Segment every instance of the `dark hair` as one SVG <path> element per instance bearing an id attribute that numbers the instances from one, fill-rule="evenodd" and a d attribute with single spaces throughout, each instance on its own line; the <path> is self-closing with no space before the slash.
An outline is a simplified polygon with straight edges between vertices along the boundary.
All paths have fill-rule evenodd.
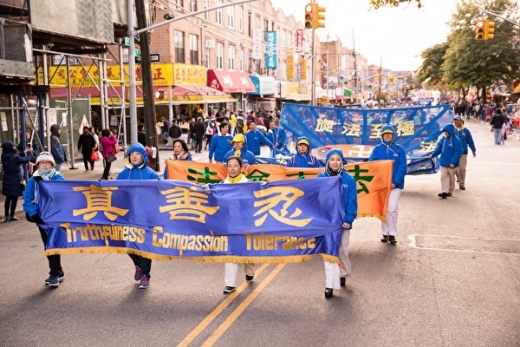
<path id="1" fill-rule="evenodd" d="M 226 161 L 226 166 L 229 162 L 229 161 L 233 159 L 238 161 L 240 168 L 244 167 L 243 166 L 243 163 L 241 158 L 237 156 L 233 156 L 229 157 Z"/>
<path id="2" fill-rule="evenodd" d="M 104 129 L 101 131 L 101 135 L 104 137 L 110 137 L 110 130 L 108 129 Z"/>
<path id="3" fill-rule="evenodd" d="M 172 147 L 174 146 L 176 142 L 177 142 L 181 143 L 181 147 L 182 146 L 184 151 L 186 152 L 190 152 L 189 151 L 188 147 L 186 143 L 183 139 L 179 138 L 177 139 L 175 139 L 172 143 Z"/>
<path id="4" fill-rule="evenodd" d="M 144 125 L 140 124 L 138 126 L 138 130 L 143 130 L 144 129 Z"/>
<path id="5" fill-rule="evenodd" d="M 219 124 L 219 128 L 221 131 L 224 127 L 230 125 L 226 122 L 223 122 Z"/>

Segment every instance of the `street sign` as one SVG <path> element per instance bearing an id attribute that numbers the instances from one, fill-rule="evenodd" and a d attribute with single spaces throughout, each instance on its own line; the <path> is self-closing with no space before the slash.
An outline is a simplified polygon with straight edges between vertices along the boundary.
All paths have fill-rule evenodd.
<path id="1" fill-rule="evenodd" d="M 124 41 L 124 45 L 126 46 L 130 46 L 130 39 L 129 37 L 125 37 Z"/>
<path id="2" fill-rule="evenodd" d="M 140 49 L 134 49 L 134 54 L 136 58 L 140 57 L 141 55 Z"/>
<path id="3" fill-rule="evenodd" d="M 150 62 L 160 62 L 160 54 L 150 54 Z"/>

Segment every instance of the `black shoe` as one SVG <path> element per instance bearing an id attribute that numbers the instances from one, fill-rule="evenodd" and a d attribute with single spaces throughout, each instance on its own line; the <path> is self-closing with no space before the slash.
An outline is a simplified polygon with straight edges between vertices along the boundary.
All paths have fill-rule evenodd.
<path id="1" fill-rule="evenodd" d="M 446 193 L 447 198 L 448 197 L 451 197 L 452 195 L 452 193 Z"/>
<path id="2" fill-rule="evenodd" d="M 448 193 L 439 193 L 438 196 L 443 199 L 446 199 L 448 197 Z"/>
<path id="3" fill-rule="evenodd" d="M 64 280 L 65 276 L 64 272 L 62 271 L 60 271 L 58 275 L 54 277 L 57 277 L 58 282 L 62 282 Z M 50 277 L 45 280 L 45 284 L 48 286 L 51 281 L 52 274 Z"/>
<path id="4" fill-rule="evenodd" d="M 227 286 L 226 286 L 223 291 L 223 295 L 224 294 L 226 295 L 231 293 L 235 291 L 236 289 L 235 287 Z"/>
<path id="5" fill-rule="evenodd" d="M 10 222 L 11 221 L 11 217 L 10 216 L 6 216 L 4 220 L 4 222 Z"/>
<path id="6" fill-rule="evenodd" d="M 382 241 L 380 242 L 386 243 L 388 240 L 388 235 L 382 235 L 384 236 L 380 239 Z"/>
<path id="7" fill-rule="evenodd" d="M 333 295 L 333 289 L 331 288 L 325 288 L 325 298 L 327 298 L 327 299 L 332 297 Z"/>
<path id="8" fill-rule="evenodd" d="M 250 283 L 253 282 L 254 278 L 254 275 L 252 276 L 246 274 L 245 276 L 246 280 L 246 282 Z"/>
<path id="9" fill-rule="evenodd" d="M 394 245 L 398 242 L 395 240 L 395 236 L 391 235 L 390 234 L 389 239 L 390 243 Z"/>
<path id="10" fill-rule="evenodd" d="M 460 188 L 459 186 L 460 190 L 466 190 L 465 186 L 460 186 Z"/>
<path id="11" fill-rule="evenodd" d="M 340 277 L 340 285 L 341 287 L 345 287 L 346 285 L 346 277 Z"/>

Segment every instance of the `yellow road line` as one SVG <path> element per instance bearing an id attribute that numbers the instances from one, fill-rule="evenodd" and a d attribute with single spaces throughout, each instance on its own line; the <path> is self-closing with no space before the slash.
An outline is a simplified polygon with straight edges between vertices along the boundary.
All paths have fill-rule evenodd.
<path id="1" fill-rule="evenodd" d="M 227 296 L 225 300 L 220 303 L 216 308 L 185 337 L 176 347 L 186 347 L 226 308 L 238 295 L 248 287 L 249 283 L 245 282 L 238 287 L 236 291 Z M 255 270 L 255 277 L 261 274 L 270 264 L 263 264 L 261 267 Z"/>
<path id="2" fill-rule="evenodd" d="M 244 311 L 251 303 L 256 297 L 269 283 L 285 266 L 285 264 L 279 264 L 260 284 L 228 317 L 217 329 L 202 345 L 202 347 L 209 347 L 213 345 L 232 324 Z"/>

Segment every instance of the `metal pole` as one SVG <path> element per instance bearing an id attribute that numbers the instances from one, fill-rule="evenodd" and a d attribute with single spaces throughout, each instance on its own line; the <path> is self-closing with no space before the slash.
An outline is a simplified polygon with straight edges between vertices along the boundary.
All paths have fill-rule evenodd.
<path id="1" fill-rule="evenodd" d="M 72 103 L 71 92 L 71 87 L 70 78 L 68 77 L 67 80 L 67 98 L 68 102 L 67 109 L 67 123 L 69 132 L 69 153 L 70 169 L 78 169 L 74 166 L 74 162 L 75 158 L 74 156 L 73 131 Z M 66 67 L 67 75 L 70 76 L 70 65 L 69 58 L 67 55 L 66 60 Z"/>
<path id="2" fill-rule="evenodd" d="M 136 34 L 133 29 L 134 28 L 133 11 L 133 0 L 128 0 L 128 32 L 130 39 L 128 58 L 129 80 L 129 94 L 130 102 L 129 100 L 130 108 L 130 143 L 132 144 L 137 142 L 137 116 L 136 93 L 135 61 L 135 46 L 134 37 Z"/>

